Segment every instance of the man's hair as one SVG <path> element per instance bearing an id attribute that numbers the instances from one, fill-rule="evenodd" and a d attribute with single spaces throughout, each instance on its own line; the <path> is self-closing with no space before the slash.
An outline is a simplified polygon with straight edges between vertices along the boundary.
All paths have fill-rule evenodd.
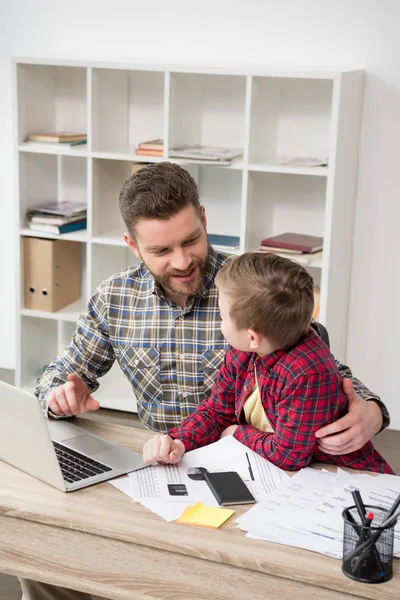
<path id="1" fill-rule="evenodd" d="M 241 255 L 233 259 L 220 269 L 215 279 L 216 283 L 231 299 L 230 317 L 234 322 L 239 330 L 252 329 L 263 335 L 281 350 L 295 345 L 308 330 L 311 322 L 314 304 L 313 280 L 310 274 L 300 265 L 288 259 L 269 253 L 254 252 Z"/>
<path id="2" fill-rule="evenodd" d="M 193 205 L 200 215 L 200 206 L 197 185 L 189 173 L 179 165 L 167 162 L 155 163 L 140 170 L 127 179 L 121 190 L 119 198 L 119 204 L 122 217 L 127 228 L 131 235 L 135 236 L 135 227 L 139 219 L 155 219 L 166 220 L 173 216 L 186 206 Z"/>

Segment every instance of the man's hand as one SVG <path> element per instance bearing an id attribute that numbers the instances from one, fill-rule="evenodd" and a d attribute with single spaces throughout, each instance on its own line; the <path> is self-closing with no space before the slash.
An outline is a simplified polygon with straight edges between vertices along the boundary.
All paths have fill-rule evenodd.
<path id="1" fill-rule="evenodd" d="M 48 401 L 48 407 L 56 416 L 76 416 L 87 412 L 91 410 L 98 410 L 99 404 L 91 395 L 84 381 L 78 376 L 73 374 L 68 376 L 68 382 L 55 388 L 49 392 Z"/>
<path id="2" fill-rule="evenodd" d="M 220 439 L 222 439 L 224 437 L 231 435 L 233 435 L 234 431 L 237 429 L 238 425 L 232 425 L 228 427 L 221 433 Z"/>
<path id="3" fill-rule="evenodd" d="M 328 454 L 335 455 L 340 455 L 349 453 L 358 450 L 366 443 L 381 429 L 383 419 L 380 407 L 374 401 L 365 401 L 354 391 L 351 379 L 343 379 L 343 385 L 344 391 L 348 398 L 348 413 L 340 419 L 318 430 L 315 435 L 319 440 L 319 449 Z"/>
<path id="4" fill-rule="evenodd" d="M 173 464 L 178 463 L 181 459 L 185 451 L 185 447 L 182 441 L 177 439 L 175 440 L 165 434 L 157 434 L 146 443 L 143 448 L 143 458 L 146 463 L 163 462 L 161 463 Z"/>

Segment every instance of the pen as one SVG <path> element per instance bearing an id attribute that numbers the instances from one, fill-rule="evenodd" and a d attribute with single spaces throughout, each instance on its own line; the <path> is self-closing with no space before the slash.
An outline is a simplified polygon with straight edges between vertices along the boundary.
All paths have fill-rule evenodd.
<path id="1" fill-rule="evenodd" d="M 254 481 L 255 481 L 254 475 L 253 472 L 249 458 L 248 454 L 246 451 L 246 456 L 248 464 L 248 468 L 251 480 Z"/>
<path id="2" fill-rule="evenodd" d="M 387 513 L 386 516 L 386 521 L 388 521 L 394 514 L 400 504 L 400 493 Z M 384 524 L 380 525 L 383 526 L 383 525 Z"/>
<path id="3" fill-rule="evenodd" d="M 370 541 L 372 537 L 370 531 L 365 528 L 369 528 L 374 517 L 373 513 L 369 513 L 366 516 L 366 510 L 359 490 L 352 490 L 352 495 L 358 512 L 360 517 L 363 528 L 359 530 L 359 539 L 356 548 L 360 547 L 365 541 Z M 385 576 L 384 566 L 383 565 L 377 548 L 376 547 L 373 541 L 369 547 L 370 551 L 371 550 L 378 567 L 381 578 Z M 361 553 L 359 557 L 356 561 L 352 570 L 355 574 L 366 556 L 368 551 L 366 550 Z"/>
<path id="4" fill-rule="evenodd" d="M 351 493 L 357 509 L 362 525 L 366 525 L 366 512 L 364 504 L 359 490 L 355 489 Z"/>

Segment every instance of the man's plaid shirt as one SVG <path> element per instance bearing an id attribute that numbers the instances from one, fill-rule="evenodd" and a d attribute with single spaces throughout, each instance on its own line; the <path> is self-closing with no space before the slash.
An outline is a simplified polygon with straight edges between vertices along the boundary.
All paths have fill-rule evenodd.
<path id="1" fill-rule="evenodd" d="M 145 265 L 127 269 L 111 277 L 100 285 L 89 302 L 87 310 L 80 317 L 72 341 L 46 370 L 35 391 L 46 415 L 48 411 L 46 399 L 49 390 L 66 382 L 69 374 L 78 374 L 85 382 L 93 393 L 98 387 L 98 378 L 106 374 L 116 359 L 131 384 L 137 399 L 138 413 L 145 426 L 156 431 L 164 432 L 177 425 L 193 411 L 200 402 L 209 397 L 213 383 L 222 364 L 227 343 L 221 333 L 217 290 L 214 283 L 215 274 L 231 257 L 216 252 L 210 247 L 209 261 L 203 286 L 198 294 L 189 300 L 186 307 L 182 309 L 172 303 L 155 282 Z M 364 399 L 379 399 L 357 380 L 353 378 L 355 389 Z M 346 366 L 338 365 L 342 376 L 351 377 L 351 372 Z"/>

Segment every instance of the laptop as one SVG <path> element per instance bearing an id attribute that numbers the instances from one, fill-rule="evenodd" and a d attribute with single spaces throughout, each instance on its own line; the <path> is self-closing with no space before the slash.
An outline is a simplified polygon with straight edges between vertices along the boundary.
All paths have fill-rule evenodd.
<path id="1" fill-rule="evenodd" d="M 64 492 L 74 491 L 145 467 L 142 455 L 107 441 L 66 420 L 46 420 L 36 396 L 0 381 L 0 459 L 58 489 Z"/>

